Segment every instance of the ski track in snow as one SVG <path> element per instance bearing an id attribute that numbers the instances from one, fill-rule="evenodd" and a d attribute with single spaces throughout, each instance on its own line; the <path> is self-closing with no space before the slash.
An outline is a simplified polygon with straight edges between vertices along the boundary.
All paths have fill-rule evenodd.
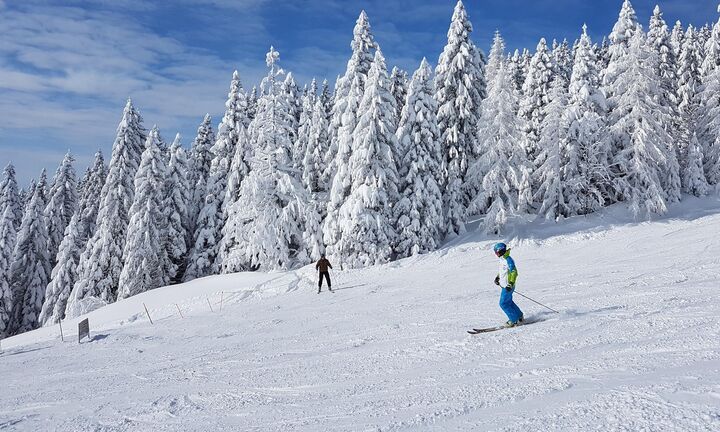
<path id="1" fill-rule="evenodd" d="M 516 300 L 527 316 L 539 320 L 531 325 L 473 336 L 464 332 L 473 327 L 495 325 L 505 319 L 497 305 L 499 293 L 492 281 L 498 264 L 488 249 L 495 240 L 473 233 L 434 253 L 363 270 L 334 271 L 335 293 L 318 293 L 312 266 L 289 273 L 224 275 L 147 293 L 91 313 L 91 343 L 60 342 L 54 326 L 2 341 L 0 360 L 0 431 L 295 431 L 612 430 L 629 431 L 720 430 L 720 235 L 720 202 L 710 198 L 696 201 L 695 217 L 668 217 L 655 222 L 627 223 L 609 212 L 594 219 L 567 220 L 564 234 L 560 224 L 518 233 L 513 254 L 520 270 L 518 290 L 562 312 L 555 315 L 516 295 Z M 151 326 L 139 305 L 145 301 L 156 323 Z M 176 302 L 184 311 L 184 320 L 177 315 Z"/>

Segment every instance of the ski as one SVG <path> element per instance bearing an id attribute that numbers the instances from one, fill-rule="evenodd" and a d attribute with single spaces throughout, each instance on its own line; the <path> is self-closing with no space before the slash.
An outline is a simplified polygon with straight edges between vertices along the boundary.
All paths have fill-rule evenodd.
<path id="1" fill-rule="evenodd" d="M 485 328 L 468 330 L 467 333 L 474 335 L 476 334 L 492 332 L 499 330 L 505 329 L 511 327 L 501 326 L 495 326 L 497 327 L 493 327 Z"/>

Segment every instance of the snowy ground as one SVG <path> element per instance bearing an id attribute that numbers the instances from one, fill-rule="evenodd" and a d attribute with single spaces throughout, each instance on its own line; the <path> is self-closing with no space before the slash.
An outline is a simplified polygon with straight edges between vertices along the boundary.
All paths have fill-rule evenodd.
<path id="1" fill-rule="evenodd" d="M 71 335 L 61 344 L 57 326 L 2 341 L 0 360 L 0 430 L 47 431 L 259 431 L 576 430 L 720 430 L 720 199 L 688 200 L 663 219 L 651 222 L 629 222 L 620 208 L 559 224 L 530 224 L 515 232 L 514 254 L 520 273 L 518 290 L 561 311 L 554 315 L 520 297 L 517 301 L 527 316 L 540 320 L 532 325 L 476 336 L 466 335 L 467 328 L 498 324 L 505 320 L 497 305 L 499 290 L 492 284 L 497 264 L 488 246 L 495 241 L 472 233 L 435 253 L 361 271 L 334 271 L 337 293 L 316 294 L 311 268 L 288 273 L 230 275 L 158 290 L 118 303 L 90 314 L 93 342 L 80 344 Z M 156 324 L 149 324 L 141 303 L 146 304 Z M 67 322 L 65 333 L 76 333 L 74 322 Z M 176 302 L 186 318 L 179 318 Z"/>

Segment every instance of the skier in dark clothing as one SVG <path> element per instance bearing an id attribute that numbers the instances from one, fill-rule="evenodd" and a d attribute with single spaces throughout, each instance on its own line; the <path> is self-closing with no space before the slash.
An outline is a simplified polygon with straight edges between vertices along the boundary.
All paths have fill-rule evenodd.
<path id="1" fill-rule="evenodd" d="M 319 272 L 318 293 L 320 293 L 322 288 L 323 276 L 327 282 L 328 288 L 330 292 L 332 292 L 331 283 L 329 272 L 329 269 L 332 269 L 332 265 L 330 263 L 326 258 L 323 253 L 320 260 L 316 264 L 316 268 Z"/>

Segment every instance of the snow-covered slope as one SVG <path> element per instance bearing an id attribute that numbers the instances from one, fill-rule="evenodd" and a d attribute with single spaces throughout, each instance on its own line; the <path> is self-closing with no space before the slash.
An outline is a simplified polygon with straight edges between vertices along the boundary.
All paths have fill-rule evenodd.
<path id="1" fill-rule="evenodd" d="M 497 263 L 488 246 L 496 240 L 471 233 L 438 252 L 368 269 L 333 272 L 337 293 L 316 294 L 313 269 L 271 274 L 241 274 L 208 278 L 183 285 L 160 289 L 113 304 L 90 314 L 92 342 L 77 345 L 75 321 L 65 322 L 66 343 L 60 343 L 57 325 L 2 341 L 0 360 L 0 430 L 53 431 L 265 431 L 528 430 L 720 430 L 720 200 L 688 198 L 665 218 L 650 222 L 627 221 L 622 208 L 612 208 L 598 215 L 557 223 L 528 223 L 514 232 L 514 254 L 520 274 L 517 290 L 562 312 L 555 315 L 524 299 L 516 299 L 526 315 L 540 321 L 529 325 L 477 336 L 467 335 L 467 328 L 499 324 L 505 319 L 497 305 L 499 290 L 492 284 Z M 142 304 L 146 303 L 155 324 L 148 323 Z"/>

